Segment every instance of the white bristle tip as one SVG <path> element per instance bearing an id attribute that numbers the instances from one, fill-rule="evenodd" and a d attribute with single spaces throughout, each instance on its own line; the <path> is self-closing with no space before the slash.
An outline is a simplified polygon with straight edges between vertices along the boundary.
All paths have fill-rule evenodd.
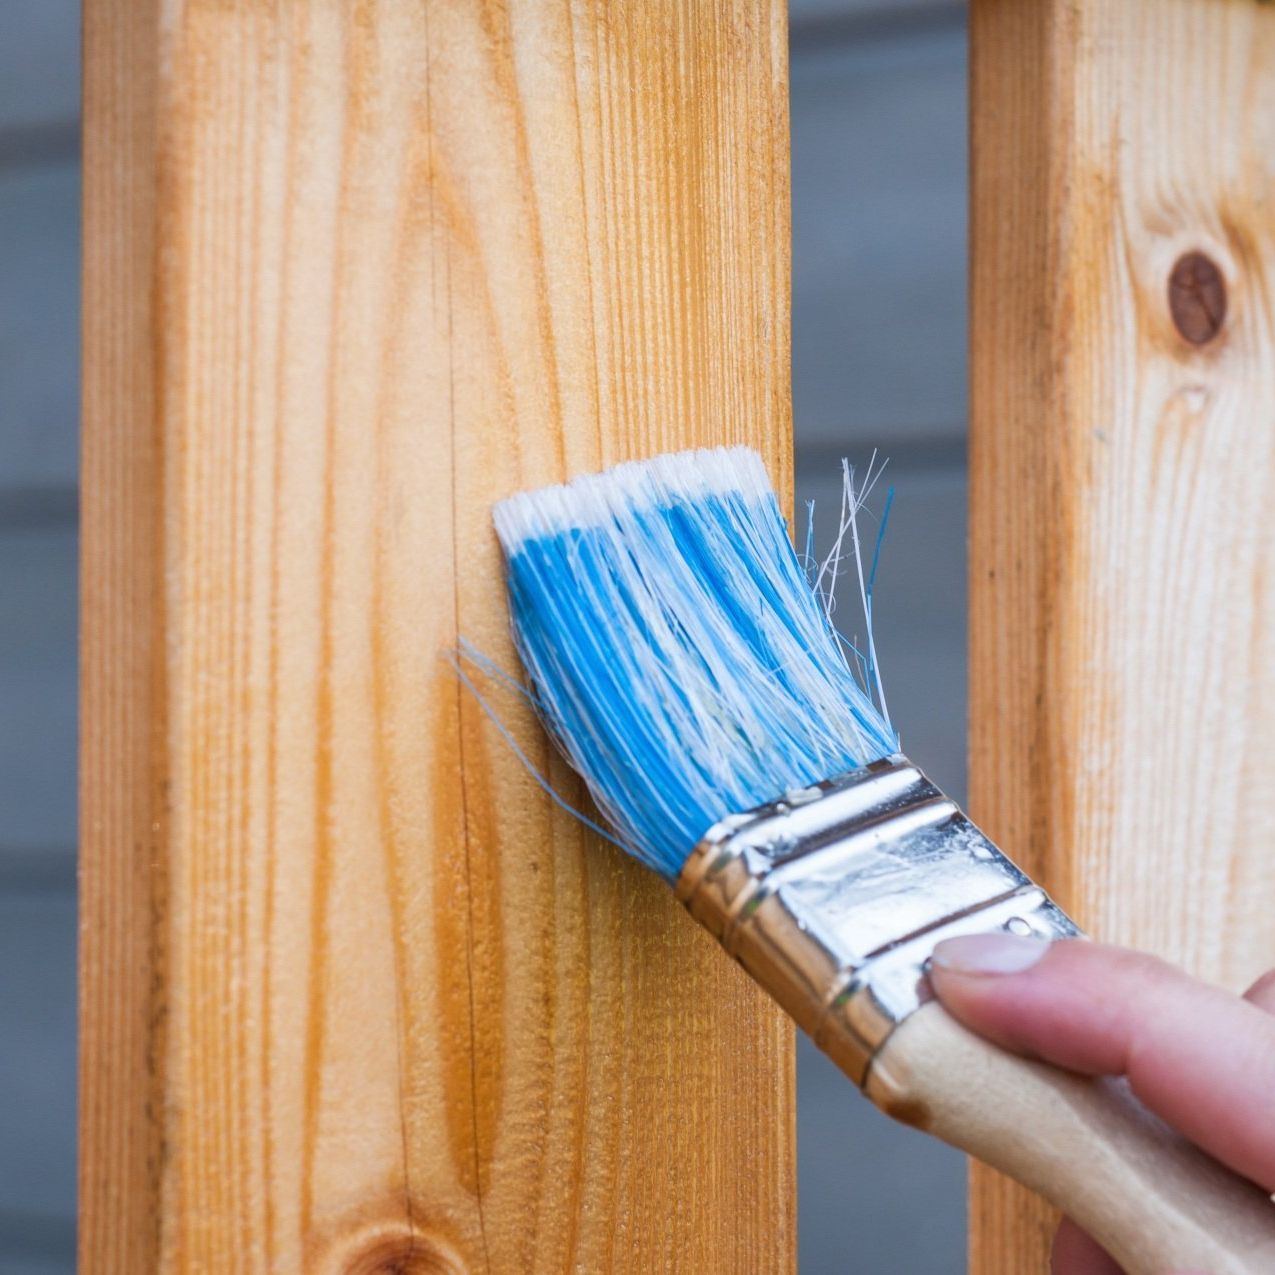
<path id="1" fill-rule="evenodd" d="M 566 483 L 518 493 L 494 505 L 493 517 L 497 535 L 508 553 L 526 541 L 562 534 L 573 529 L 599 526 L 633 512 L 640 512 L 663 504 L 684 503 L 734 491 L 761 501 L 773 492 L 763 461 L 757 452 L 743 445 L 669 453 L 646 460 L 622 463 L 600 473 L 580 476 Z"/>

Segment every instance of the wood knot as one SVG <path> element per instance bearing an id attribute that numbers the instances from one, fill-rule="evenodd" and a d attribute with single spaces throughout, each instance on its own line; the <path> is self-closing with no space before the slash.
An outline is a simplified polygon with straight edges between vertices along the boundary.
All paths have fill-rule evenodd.
<path id="1" fill-rule="evenodd" d="M 450 1244 L 434 1236 L 401 1224 L 366 1227 L 336 1246 L 324 1267 L 337 1275 L 463 1275 L 465 1268 Z"/>
<path id="2" fill-rule="evenodd" d="M 1191 251 L 1180 256 L 1173 266 L 1168 283 L 1168 298 L 1171 315 L 1177 331 L 1189 343 L 1199 346 L 1210 342 L 1222 328 L 1227 312 L 1226 286 L 1220 269 L 1210 257 L 1199 251 Z"/>

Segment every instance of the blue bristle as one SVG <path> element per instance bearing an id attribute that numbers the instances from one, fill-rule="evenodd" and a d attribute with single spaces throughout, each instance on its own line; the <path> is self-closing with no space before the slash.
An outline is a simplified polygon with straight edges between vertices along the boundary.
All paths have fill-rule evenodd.
<path id="1" fill-rule="evenodd" d="M 751 809 L 791 789 L 831 777 L 896 751 L 898 741 L 887 717 L 847 664 L 823 604 L 803 573 L 760 457 L 746 447 L 686 452 L 628 464 L 560 486 L 520 494 L 495 506 L 495 525 L 506 554 L 509 600 L 515 638 L 542 717 L 627 849 L 670 880 L 703 834 L 725 814 Z"/>

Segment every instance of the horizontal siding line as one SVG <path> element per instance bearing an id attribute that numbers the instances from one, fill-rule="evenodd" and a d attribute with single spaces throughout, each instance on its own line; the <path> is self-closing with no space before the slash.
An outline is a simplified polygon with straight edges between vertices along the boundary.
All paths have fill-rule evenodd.
<path id="1" fill-rule="evenodd" d="M 7 849 L 0 846 L 0 897 L 27 894 L 75 895 L 77 882 L 77 858 L 75 850 L 60 846 L 46 849 Z"/>
<path id="2" fill-rule="evenodd" d="M 833 47 L 860 44 L 946 30 L 964 30 L 967 22 L 966 5 L 958 0 L 923 0 L 919 3 L 890 5 L 866 12 L 851 12 L 791 18 L 789 29 L 789 49 L 792 56 L 825 51 Z"/>
<path id="3" fill-rule="evenodd" d="M 0 126 L 0 176 L 18 169 L 78 161 L 80 156 L 80 125 L 78 119 L 64 119 L 32 124 Z"/>
<path id="4" fill-rule="evenodd" d="M 63 1216 L 31 1213 L 0 1207 L 0 1265 L 12 1260 L 29 1259 L 41 1259 L 57 1261 L 74 1260 L 76 1244 L 76 1226 L 73 1214 Z M 70 1095 L 67 1102 L 74 1102 L 74 1096 Z"/>
<path id="5" fill-rule="evenodd" d="M 79 498 L 77 486 L 67 483 L 50 483 L 25 485 L 0 485 L 0 532 L 73 527 L 79 519 Z"/>
<path id="6" fill-rule="evenodd" d="M 889 472 L 910 472 L 944 470 L 963 470 L 968 462 L 964 426 L 954 427 L 952 433 L 910 438 L 892 438 L 889 429 L 882 429 L 879 442 L 874 443 L 860 436 L 840 442 L 823 439 L 803 444 L 799 428 L 794 449 L 798 478 L 806 478 L 812 469 L 838 466 L 843 456 L 856 465 L 865 463 L 875 450 L 878 460 L 887 462 Z"/>

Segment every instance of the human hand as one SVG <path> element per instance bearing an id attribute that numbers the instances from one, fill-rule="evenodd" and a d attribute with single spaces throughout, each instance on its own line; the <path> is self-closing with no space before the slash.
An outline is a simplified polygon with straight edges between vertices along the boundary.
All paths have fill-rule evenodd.
<path id="1" fill-rule="evenodd" d="M 1159 959 L 1121 948 L 1078 940 L 1052 943 L 999 933 L 951 939 L 936 945 L 931 964 L 931 984 L 947 1011 L 971 1030 L 1010 1051 L 1078 1073 L 1124 1077 L 1141 1102 L 1202 1149 L 1269 1192 L 1275 1192 L 1275 969 L 1260 978 L 1242 998 L 1197 980 Z M 1067 1220 L 1054 1238 L 1053 1275 L 1119 1275 L 1120 1268 L 1091 1238 Z"/>

